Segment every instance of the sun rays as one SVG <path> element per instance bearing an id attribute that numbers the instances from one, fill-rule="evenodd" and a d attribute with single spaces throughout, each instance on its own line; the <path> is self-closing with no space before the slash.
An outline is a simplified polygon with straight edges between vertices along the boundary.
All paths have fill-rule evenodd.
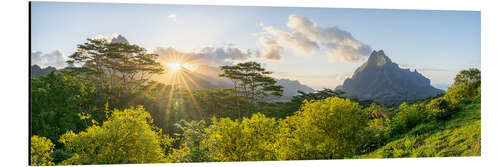
<path id="1" fill-rule="evenodd" d="M 165 64 L 167 65 L 168 69 L 172 72 L 176 72 L 183 69 L 186 69 L 192 72 L 196 70 L 196 66 L 192 64 L 187 63 L 173 62 L 166 62 Z"/>
<path id="2" fill-rule="evenodd" d="M 185 112 L 185 114 L 190 115 L 193 119 L 197 119 L 201 118 L 203 114 L 198 101 L 195 95 L 195 90 L 201 88 L 198 82 L 192 77 L 197 77 L 201 75 L 196 72 L 198 64 L 196 60 L 187 59 L 185 56 L 179 55 L 175 56 L 171 56 L 167 59 L 160 60 L 165 68 L 164 67 L 165 71 L 161 74 L 156 76 L 152 79 L 157 81 L 157 83 L 149 85 L 144 91 L 150 91 L 153 89 L 159 91 L 160 94 L 165 94 L 167 97 L 165 103 L 167 104 L 165 113 L 178 112 Z M 162 88 L 158 90 L 152 87 L 157 87 L 160 82 L 168 86 Z M 175 107 L 179 105 L 181 107 Z"/>

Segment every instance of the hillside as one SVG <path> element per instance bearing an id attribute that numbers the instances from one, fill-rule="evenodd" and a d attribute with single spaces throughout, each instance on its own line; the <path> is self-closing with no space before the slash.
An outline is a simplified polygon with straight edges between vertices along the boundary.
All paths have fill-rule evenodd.
<path id="1" fill-rule="evenodd" d="M 352 77 L 345 80 L 343 84 L 336 88 L 347 92 L 347 96 L 353 96 L 361 100 L 371 100 L 382 103 L 398 103 L 417 99 L 421 99 L 439 94 L 444 92 L 443 90 L 437 89 L 430 85 L 430 80 L 415 70 L 416 71 L 411 71 L 408 69 L 401 69 L 398 64 L 392 62 L 385 54 L 382 50 L 372 52 L 368 60 L 363 65 L 356 69 Z"/>
<path id="2" fill-rule="evenodd" d="M 418 125 L 407 133 L 393 138 L 393 140 L 387 144 L 368 154 L 356 158 L 389 158 L 412 157 L 442 157 L 465 156 L 481 156 L 481 103 L 479 100 L 468 104 L 459 104 L 459 111 L 455 113 L 454 117 L 447 121 L 436 121 L 436 120 Z"/>

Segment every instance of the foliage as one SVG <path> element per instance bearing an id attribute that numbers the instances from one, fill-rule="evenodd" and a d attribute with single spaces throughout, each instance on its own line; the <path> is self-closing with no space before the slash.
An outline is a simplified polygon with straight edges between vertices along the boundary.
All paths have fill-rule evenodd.
<path id="1" fill-rule="evenodd" d="M 273 118 L 267 118 L 262 114 L 258 113 L 252 115 L 251 119 L 245 117 L 241 120 L 241 124 L 238 120 L 233 120 L 226 118 L 217 119 L 216 117 L 212 118 L 212 125 L 207 130 L 207 137 L 203 142 L 209 149 L 210 157 L 216 161 L 251 161 L 272 160 L 276 159 L 275 156 L 275 136 L 278 132 L 278 126 L 277 121 Z"/>
<path id="2" fill-rule="evenodd" d="M 193 93 L 195 98 L 199 105 L 204 118 L 210 118 L 214 116 L 219 118 L 223 117 L 227 117 L 235 119 L 240 117 L 237 115 L 238 110 L 238 105 L 244 106 L 248 106 L 250 102 L 246 99 L 240 96 L 235 95 L 232 89 L 218 89 L 208 90 L 198 90 Z M 252 115 L 246 111 L 245 111 L 241 111 L 243 115 Z"/>
<path id="3" fill-rule="evenodd" d="M 48 75 L 40 77 L 32 80 L 31 91 L 31 123 L 32 133 L 35 135 L 44 136 L 53 141 L 57 141 L 62 134 L 69 130 L 77 132 L 82 130 L 90 125 L 90 118 L 85 119 L 81 119 L 79 115 L 90 115 L 94 120 L 104 116 L 103 112 L 99 112 L 95 104 L 95 100 L 96 94 L 95 89 L 92 84 L 80 78 L 66 74 L 53 72 Z M 60 147 L 59 143 L 56 143 L 56 147 Z"/>
<path id="4" fill-rule="evenodd" d="M 53 152 L 55 145 L 47 138 L 34 135 L 34 136 L 31 137 L 31 147 L 30 158 L 31 162 L 30 164 L 34 166 L 38 166 L 55 165 L 52 161 L 53 161 L 53 158 L 49 155 Z"/>
<path id="5" fill-rule="evenodd" d="M 159 55 L 147 53 L 145 49 L 137 45 L 130 44 L 127 42 L 110 42 L 105 39 L 87 39 L 86 43 L 77 45 L 77 51 L 69 57 L 68 64 L 72 64 L 83 65 L 80 67 L 72 67 L 73 70 L 81 72 L 96 82 L 99 88 L 125 87 L 127 89 L 136 87 L 144 83 L 150 78 L 152 74 L 157 74 L 163 72 L 163 68 L 157 61 Z"/>
<path id="6" fill-rule="evenodd" d="M 165 162 L 165 149 L 171 144 L 172 139 L 162 134 L 161 130 L 151 125 L 152 120 L 149 114 L 144 110 L 141 105 L 136 108 L 126 109 L 122 111 L 116 110 L 112 111 L 108 119 L 101 126 L 93 125 L 80 133 L 76 133 L 69 131 L 61 137 L 60 142 L 64 144 L 66 150 L 75 154 L 72 157 L 62 162 L 62 164 L 118 164 L 141 163 L 154 163 Z"/>
<path id="7" fill-rule="evenodd" d="M 480 76 L 481 74 L 479 70 L 474 68 L 472 68 L 468 70 L 463 70 L 459 72 L 455 78 L 454 84 L 453 84 L 451 88 L 449 88 L 444 96 L 444 99 L 452 103 L 453 104 L 457 104 L 462 100 L 467 99 L 480 98 L 481 94 L 481 78 Z"/>
<path id="8" fill-rule="evenodd" d="M 431 116 L 436 119 L 444 120 L 450 118 L 455 110 L 453 106 L 447 101 L 442 98 L 438 98 L 431 100 L 426 106 L 426 111 L 430 112 L 430 116 Z"/>
<path id="9" fill-rule="evenodd" d="M 480 97 L 480 86 L 474 88 L 475 84 L 461 83 L 462 84 L 451 86 L 453 87 L 449 88 L 443 97 L 446 100 L 452 103 L 453 104 L 458 104 L 461 100 L 477 98 Z"/>
<path id="10" fill-rule="evenodd" d="M 388 123 L 389 119 L 383 118 L 377 118 L 369 120 L 368 125 L 369 123 L 369 129 L 367 132 L 366 139 L 360 149 L 361 153 L 367 153 L 372 151 L 375 149 L 380 147 L 384 145 L 388 139 L 390 134 L 388 133 L 387 133 L 390 126 Z"/>
<path id="11" fill-rule="evenodd" d="M 361 146 L 366 131 L 368 119 L 368 114 L 362 111 L 358 104 L 347 99 L 343 99 L 336 97 L 332 97 L 321 100 L 306 101 L 299 112 L 292 116 L 288 117 L 280 122 L 280 133 L 278 137 L 278 159 L 282 160 L 295 159 L 326 159 L 350 157 L 356 154 L 356 150 Z"/>
<path id="12" fill-rule="evenodd" d="M 176 125 L 178 128 L 182 130 L 182 134 L 177 135 L 182 138 L 182 146 L 178 149 L 174 149 L 168 156 L 169 162 L 202 162 L 213 161 L 208 155 L 208 147 L 201 144 L 202 140 L 206 138 L 207 134 L 205 132 L 206 125 L 205 121 L 193 121 L 189 122 L 184 120 L 180 120 Z"/>
<path id="13" fill-rule="evenodd" d="M 399 107 L 399 112 L 394 115 L 396 116 L 392 117 L 392 118 L 390 122 L 391 126 L 389 132 L 392 135 L 402 134 L 402 133 L 406 132 L 411 129 L 417 125 L 426 121 L 427 117 L 427 113 L 425 112 L 425 108 L 422 104 L 418 104 L 408 105 L 406 103 L 402 103 Z"/>
<path id="14" fill-rule="evenodd" d="M 410 157 L 442 157 L 465 156 L 481 156 L 481 117 L 480 104 L 478 100 L 477 100 L 472 103 L 467 105 L 459 104 L 459 110 L 454 117 L 448 120 L 435 120 L 418 125 L 403 136 L 368 154 L 357 157 L 360 158 L 387 158 Z"/>
<path id="15" fill-rule="evenodd" d="M 324 89 L 317 92 L 306 93 L 301 91 L 298 91 L 299 95 L 292 97 L 292 100 L 290 101 L 292 104 L 293 108 L 289 109 L 293 111 L 298 111 L 305 100 L 311 101 L 312 100 L 320 100 L 325 99 L 331 97 L 339 97 L 344 94 L 345 94 L 345 92 L 338 90 L 334 90 L 336 91 L 326 88 L 324 88 Z"/>
<path id="16" fill-rule="evenodd" d="M 479 86 L 481 83 L 481 73 L 479 69 L 473 68 L 471 68 L 467 70 L 461 70 L 455 77 L 453 85 L 459 85 L 464 83 L 469 84 L 477 84 L 475 87 Z"/>
<path id="17" fill-rule="evenodd" d="M 388 108 L 369 101 L 360 101 L 342 98 L 345 92 L 327 89 L 311 93 L 300 92 L 289 101 L 283 102 L 265 101 L 268 95 L 281 96 L 283 90 L 263 67 L 257 62 L 240 63 L 233 66 L 222 66 L 222 77 L 229 78 L 235 85 L 234 89 L 189 90 L 178 85 L 169 85 L 149 80 L 151 75 L 161 73 L 162 67 L 157 61 L 158 55 L 147 53 L 144 48 L 124 42 L 112 42 L 102 39 L 89 39 L 86 43 L 79 45 L 77 52 L 70 56 L 68 63 L 78 65 L 63 71 L 32 79 L 32 97 L 31 124 L 33 135 L 31 139 L 31 164 L 36 165 L 75 164 L 113 164 L 136 163 L 280 160 L 367 157 L 480 156 L 480 103 L 481 99 L 480 73 L 478 69 L 462 70 L 455 78 L 455 82 L 443 97 L 430 97 Z M 176 138 L 170 138 L 167 134 L 175 134 Z M 117 108 L 109 112 L 108 107 Z"/>
<path id="18" fill-rule="evenodd" d="M 237 95 L 243 97 L 248 100 L 251 106 L 245 106 L 249 109 L 254 106 L 254 102 L 262 99 L 266 96 L 272 95 L 273 96 L 281 96 L 283 92 L 283 87 L 279 85 L 276 85 L 276 80 L 269 76 L 267 76 L 273 73 L 265 70 L 267 69 L 262 68 L 260 64 L 256 62 L 246 62 L 242 63 L 238 63 L 237 65 L 230 66 L 230 65 L 220 67 L 223 73 L 218 76 L 223 77 L 230 79 L 233 83 L 234 87 L 233 89 Z M 239 117 L 241 119 L 242 115 L 240 110 L 238 110 Z M 238 104 L 238 109 L 240 108 L 240 105 Z"/>
<path id="19" fill-rule="evenodd" d="M 61 162 L 72 157 L 73 155 L 73 153 L 69 152 L 64 150 L 64 148 L 60 149 L 55 149 L 54 151 L 51 155 L 52 158 L 53 156 L 53 162 L 56 164 L 60 164 L 60 162 Z"/>
<path id="20" fill-rule="evenodd" d="M 378 105 L 375 103 L 371 103 L 369 107 L 364 108 L 364 112 L 365 111 L 370 114 L 370 119 L 375 119 L 382 118 L 386 119 L 390 117 L 390 115 L 383 106 Z"/>

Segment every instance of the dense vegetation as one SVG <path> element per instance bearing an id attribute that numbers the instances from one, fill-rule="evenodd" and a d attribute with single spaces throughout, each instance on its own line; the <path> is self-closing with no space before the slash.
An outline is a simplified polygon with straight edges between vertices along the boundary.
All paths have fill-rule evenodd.
<path id="1" fill-rule="evenodd" d="M 33 165 L 107 164 L 182 162 L 282 160 L 403 157 L 456 156 L 480 156 L 480 110 L 481 96 L 480 71 L 476 69 L 463 70 L 458 74 L 452 87 L 442 96 L 400 104 L 384 105 L 343 97 L 343 92 L 326 89 L 313 93 L 300 92 L 289 102 L 272 102 L 263 100 L 269 95 L 280 96 L 283 90 L 262 66 L 255 62 L 247 62 L 229 66 L 222 66 L 222 76 L 231 79 L 236 87 L 229 89 L 210 89 L 193 90 L 178 83 L 167 84 L 149 80 L 149 76 L 161 73 L 164 69 L 157 61 L 158 55 L 146 53 L 144 48 L 126 43 L 114 43 L 90 38 L 87 43 L 78 46 L 78 51 L 69 58 L 75 66 L 30 80 L 32 98 L 31 125 L 32 131 L 30 157 Z"/>

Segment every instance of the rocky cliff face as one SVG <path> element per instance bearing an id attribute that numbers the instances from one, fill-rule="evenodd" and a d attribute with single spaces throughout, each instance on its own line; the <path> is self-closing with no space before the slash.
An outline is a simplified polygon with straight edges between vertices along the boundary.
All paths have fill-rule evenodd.
<path id="1" fill-rule="evenodd" d="M 337 88 L 347 92 L 347 96 L 354 96 L 361 100 L 371 100 L 383 103 L 397 103 L 410 100 L 426 98 L 427 97 L 436 95 L 444 92 L 443 90 L 437 89 L 430 85 L 430 80 L 416 71 L 411 71 L 408 69 L 401 69 L 397 64 L 392 62 L 385 54 L 382 50 L 378 51 L 374 51 L 370 56 L 367 62 L 366 62 L 356 70 L 352 77 L 345 80 L 343 84 Z"/>

